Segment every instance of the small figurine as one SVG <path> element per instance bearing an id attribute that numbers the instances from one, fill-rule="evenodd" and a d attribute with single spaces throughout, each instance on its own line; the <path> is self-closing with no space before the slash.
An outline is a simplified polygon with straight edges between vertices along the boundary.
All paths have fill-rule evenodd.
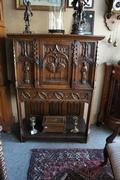
<path id="1" fill-rule="evenodd" d="M 31 5 L 30 1 L 24 0 L 23 1 L 23 3 L 25 6 L 24 18 L 25 24 L 25 29 L 24 33 L 31 33 L 30 28 L 30 17 L 33 16 L 32 10 L 30 5 Z"/>
<path id="2" fill-rule="evenodd" d="M 87 2 L 84 0 L 73 0 L 72 4 L 74 9 L 75 10 L 79 11 L 80 14 L 82 12 L 85 5 L 89 5 L 87 4 L 88 0 L 87 1 Z M 78 5 L 77 6 L 77 4 L 78 4 Z"/>

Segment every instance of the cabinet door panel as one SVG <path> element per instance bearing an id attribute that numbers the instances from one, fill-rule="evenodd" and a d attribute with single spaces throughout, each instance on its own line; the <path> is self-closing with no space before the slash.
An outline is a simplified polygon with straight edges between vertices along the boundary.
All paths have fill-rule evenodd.
<path id="1" fill-rule="evenodd" d="M 72 83 L 72 87 L 77 88 L 93 88 L 94 80 L 95 67 L 96 61 L 95 63 L 96 45 L 98 45 L 94 42 L 85 42 L 75 41 L 73 44 L 73 68 Z"/>
<path id="2" fill-rule="evenodd" d="M 35 44 L 33 40 L 15 40 L 14 43 L 14 53 L 15 51 L 14 58 L 15 74 L 16 84 L 18 87 L 22 87 L 26 86 L 24 87 L 33 86 L 34 84 L 34 75 L 35 67 L 34 69 L 35 57 L 34 59 L 35 50 L 34 46 Z"/>
<path id="3" fill-rule="evenodd" d="M 45 88 L 70 88 L 71 78 L 71 70 L 72 72 L 71 63 L 72 60 L 71 55 L 71 42 L 69 41 L 61 40 L 61 41 L 54 39 L 46 39 L 46 41 L 44 40 L 40 40 L 39 43 L 39 58 L 40 62 L 39 63 L 39 67 L 37 68 L 36 75 L 37 82 L 36 86 L 39 86 Z"/>

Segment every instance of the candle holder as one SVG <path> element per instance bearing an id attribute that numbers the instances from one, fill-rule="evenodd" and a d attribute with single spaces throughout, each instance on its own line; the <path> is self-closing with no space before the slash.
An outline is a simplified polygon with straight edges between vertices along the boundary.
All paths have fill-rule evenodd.
<path id="1" fill-rule="evenodd" d="M 72 129 L 71 130 L 72 133 L 79 133 L 80 131 L 78 128 L 78 120 L 79 120 L 77 116 L 73 116 L 73 118 L 72 118 L 74 122 L 74 128 Z"/>
<path id="2" fill-rule="evenodd" d="M 30 121 L 32 129 L 30 131 L 31 136 L 32 135 L 37 134 L 38 131 L 37 130 L 35 127 L 36 123 L 36 118 L 33 116 L 34 117 L 30 117 Z"/>

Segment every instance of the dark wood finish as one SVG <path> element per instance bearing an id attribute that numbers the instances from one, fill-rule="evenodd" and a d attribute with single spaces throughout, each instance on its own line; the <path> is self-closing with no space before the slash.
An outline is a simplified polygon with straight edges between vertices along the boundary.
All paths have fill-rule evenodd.
<path id="1" fill-rule="evenodd" d="M 44 140 L 58 140 L 73 141 L 86 142 L 88 133 L 89 122 L 90 108 L 93 90 L 94 86 L 94 79 L 96 63 L 96 55 L 98 39 L 99 40 L 103 39 L 103 37 L 95 36 L 62 35 L 41 34 L 23 35 L 25 34 L 8 34 L 8 41 L 13 43 L 13 50 L 15 79 L 15 83 L 17 95 L 17 99 L 18 111 L 20 126 L 20 132 L 21 140 L 32 138 Z M 66 116 L 65 129 L 64 133 L 59 129 L 57 130 L 58 127 L 54 128 L 55 127 L 50 128 L 51 133 L 44 132 L 43 122 L 44 116 Z M 30 135 L 30 117 L 35 115 L 36 119 L 36 123 L 35 128 L 40 132 L 34 135 Z M 86 114 L 86 103 L 89 107 L 87 111 L 87 120 L 84 119 L 84 114 Z M 77 116 L 78 120 L 77 124 L 75 124 L 73 116 Z M 72 133 L 72 129 L 77 129 L 78 132 Z"/>
<path id="2" fill-rule="evenodd" d="M 0 0 L 0 123 L 3 127 L 3 130 L 6 131 L 11 131 L 12 123 L 12 111 L 11 106 L 10 93 L 7 78 L 7 66 L 6 59 L 5 42 L 5 38 L 6 34 L 5 33 L 5 29 L 3 15 L 3 7 L 2 0 Z"/>
<path id="3" fill-rule="evenodd" d="M 120 91 L 120 65 L 107 65 L 106 63 L 105 68 L 105 73 L 104 78 L 105 76 L 103 87 L 103 91 L 101 101 L 100 112 L 98 118 L 98 124 L 103 123 L 105 123 L 106 126 L 112 129 L 116 127 L 116 125 L 120 124 L 120 113 L 119 109 L 120 105 L 120 95 L 119 97 Z"/>

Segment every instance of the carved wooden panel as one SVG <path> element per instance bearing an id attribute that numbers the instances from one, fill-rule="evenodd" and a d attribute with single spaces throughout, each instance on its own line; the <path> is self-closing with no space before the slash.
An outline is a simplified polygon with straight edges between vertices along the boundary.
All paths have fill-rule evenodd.
<path id="1" fill-rule="evenodd" d="M 26 40 L 20 40 L 16 41 L 15 39 L 14 44 L 14 60 L 15 72 L 16 86 L 33 86 L 35 81 L 35 46 L 36 48 L 35 43 L 34 41 Z"/>
<path id="2" fill-rule="evenodd" d="M 22 90 L 24 89 L 19 89 L 19 93 L 18 91 L 20 98 L 21 96 L 21 101 L 31 100 L 35 100 L 34 101 L 38 99 L 38 100 L 43 101 L 76 101 L 89 102 L 91 97 L 91 91 L 84 91 L 74 90 L 76 91 L 68 90 L 64 91 L 56 90 L 41 90 L 43 91 L 39 90 L 27 89 Z"/>
<path id="3" fill-rule="evenodd" d="M 95 66 L 95 58 L 96 46 L 96 42 L 85 42 L 75 41 L 73 44 L 73 71 L 72 82 L 72 86 L 75 88 L 93 88 L 94 80 L 94 76 Z"/>
<path id="4" fill-rule="evenodd" d="M 63 41 L 58 41 L 55 39 L 50 40 L 48 39 L 47 38 L 47 42 L 45 38 L 45 40 L 40 40 L 39 43 L 39 50 L 40 48 L 39 57 L 39 66 L 36 72 L 37 85 L 46 88 L 52 88 L 59 84 L 59 88 L 61 87 L 63 88 L 70 87 L 71 73 L 72 70 L 71 65 L 72 61 L 71 54 L 71 45 L 70 41 L 66 41 L 62 40 Z"/>
<path id="5" fill-rule="evenodd" d="M 86 142 L 89 124 L 90 110 L 93 89 L 95 70 L 96 55 L 96 51 L 97 41 L 104 37 L 91 36 L 67 35 L 40 34 L 36 35 L 37 34 L 28 35 L 24 34 L 20 35 L 8 35 L 14 43 L 14 64 L 16 85 L 17 95 L 18 115 L 20 124 L 20 131 L 21 139 L 26 138 L 34 137 L 34 138 L 58 140 L 72 140 L 82 142 Z M 49 135 L 44 131 L 43 133 L 43 122 L 44 116 L 66 116 L 66 120 L 65 129 L 64 133 L 59 131 L 59 129 L 57 133 L 51 131 Z M 37 130 L 37 134 L 32 135 L 30 131 L 34 124 Z M 31 125 L 31 119 L 32 115 L 34 121 Z"/>
<path id="6" fill-rule="evenodd" d="M 82 114 L 81 109 L 82 103 L 80 102 L 73 102 L 69 103 L 65 102 L 56 102 L 52 101 L 47 103 L 36 101 L 29 101 L 25 102 L 26 106 L 25 104 L 26 110 L 26 114 L 31 115 L 59 115 L 57 116 L 62 115 L 80 115 L 80 113 L 82 117 Z"/>

